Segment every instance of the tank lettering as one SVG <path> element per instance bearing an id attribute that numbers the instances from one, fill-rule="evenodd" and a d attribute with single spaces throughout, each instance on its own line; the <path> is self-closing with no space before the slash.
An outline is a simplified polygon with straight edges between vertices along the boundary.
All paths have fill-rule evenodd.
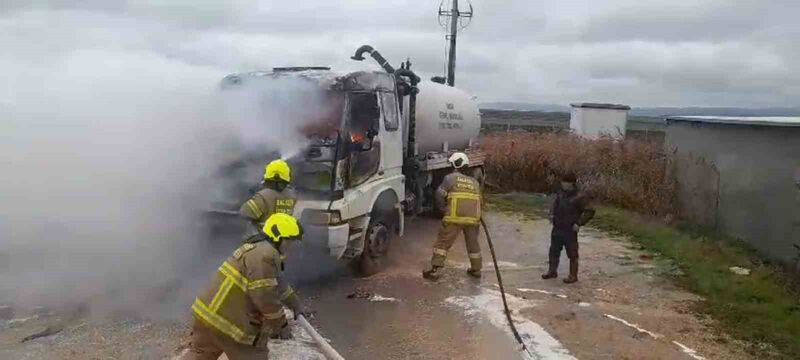
<path id="1" fill-rule="evenodd" d="M 458 123 L 444 122 L 440 122 L 439 125 L 439 129 L 461 129 L 462 127 L 462 125 Z"/>
<path id="2" fill-rule="evenodd" d="M 440 120 L 463 121 L 464 119 L 462 113 L 458 112 L 439 111 L 439 116 Z"/>

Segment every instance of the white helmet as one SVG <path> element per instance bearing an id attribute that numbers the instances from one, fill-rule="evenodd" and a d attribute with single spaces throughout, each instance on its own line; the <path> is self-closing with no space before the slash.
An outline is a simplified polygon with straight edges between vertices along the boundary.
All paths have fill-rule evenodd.
<path id="1" fill-rule="evenodd" d="M 457 152 L 453 154 L 448 158 L 448 162 L 455 168 L 458 169 L 469 165 L 469 160 L 467 155 L 461 152 Z"/>

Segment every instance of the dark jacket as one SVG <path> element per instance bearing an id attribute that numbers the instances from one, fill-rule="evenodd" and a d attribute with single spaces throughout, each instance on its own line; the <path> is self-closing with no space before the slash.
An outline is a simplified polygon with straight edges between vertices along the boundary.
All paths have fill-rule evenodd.
<path id="1" fill-rule="evenodd" d="M 589 222 L 594 217 L 595 212 L 590 203 L 588 196 L 578 190 L 567 192 L 559 190 L 556 195 L 551 208 L 550 217 L 555 228 L 560 228 L 564 229 L 569 228 L 576 224 L 582 226 Z"/>

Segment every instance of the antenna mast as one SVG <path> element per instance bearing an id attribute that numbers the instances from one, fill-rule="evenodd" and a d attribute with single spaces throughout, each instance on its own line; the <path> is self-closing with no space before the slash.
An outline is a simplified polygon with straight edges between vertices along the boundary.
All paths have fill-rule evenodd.
<path id="1" fill-rule="evenodd" d="M 447 77 L 446 81 L 448 86 L 454 86 L 455 78 L 456 44 L 458 31 L 468 26 L 470 22 L 462 23 L 462 19 L 471 19 L 473 15 L 473 8 L 471 2 L 467 0 L 469 7 L 469 11 L 463 12 L 459 10 L 459 0 L 452 0 L 452 6 L 450 10 L 443 10 L 444 0 L 441 1 L 439 11 L 439 19 L 440 23 L 447 31 L 446 39 L 449 40 L 449 51 L 447 59 Z M 449 19 L 449 25 L 447 21 Z"/>

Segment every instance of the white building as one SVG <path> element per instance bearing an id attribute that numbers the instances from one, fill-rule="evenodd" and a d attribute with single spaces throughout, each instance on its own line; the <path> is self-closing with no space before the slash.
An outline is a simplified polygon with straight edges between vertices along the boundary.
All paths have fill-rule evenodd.
<path id="1" fill-rule="evenodd" d="M 571 111 L 570 128 L 576 134 L 590 138 L 597 138 L 602 135 L 606 135 L 620 139 L 624 138 L 626 132 L 627 118 L 628 113 L 631 108 L 625 105 L 593 103 L 573 103 Z"/>

